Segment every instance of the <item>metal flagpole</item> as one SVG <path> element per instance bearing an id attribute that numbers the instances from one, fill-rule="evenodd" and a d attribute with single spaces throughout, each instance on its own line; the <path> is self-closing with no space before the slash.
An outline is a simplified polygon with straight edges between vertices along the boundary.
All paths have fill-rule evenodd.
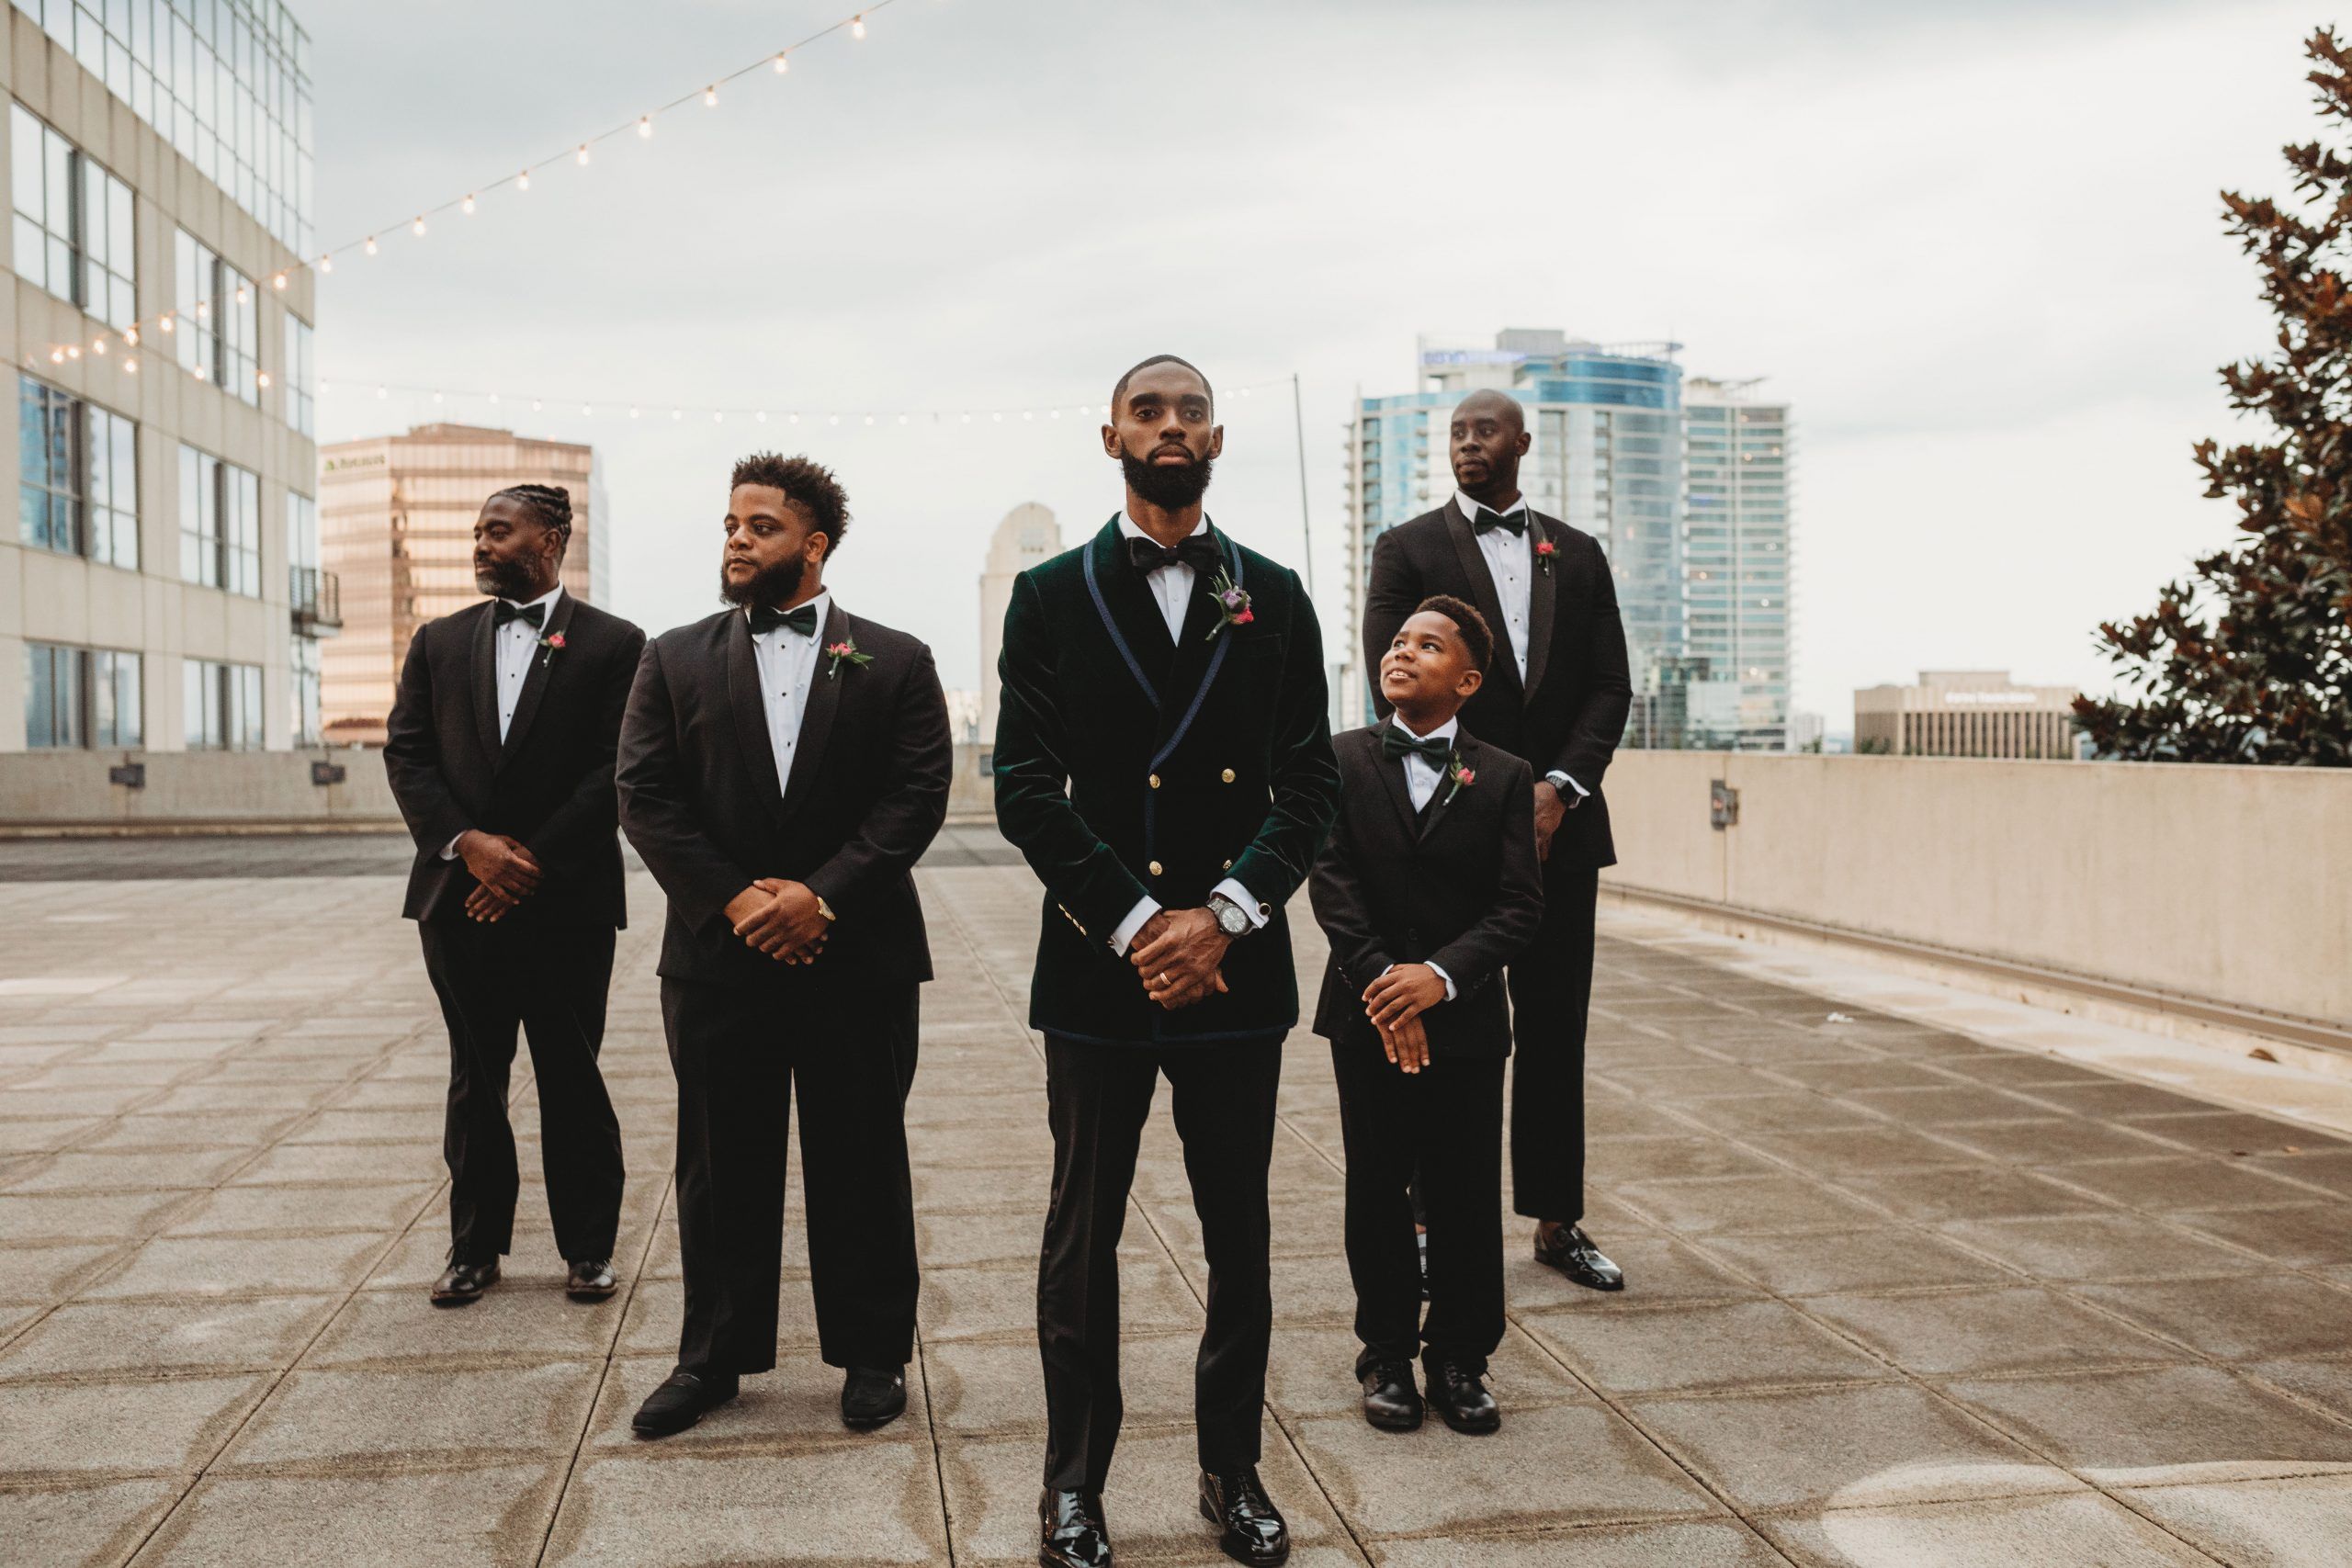
<path id="1" fill-rule="evenodd" d="M 1309 521 L 1306 461 L 1304 439 L 1302 398 L 1299 374 L 1294 370 L 1291 378 L 1294 392 L 1295 430 L 1301 504 L 1301 520 L 1305 565 L 1305 585 L 1310 602 L 1315 596 L 1311 525 Z"/>

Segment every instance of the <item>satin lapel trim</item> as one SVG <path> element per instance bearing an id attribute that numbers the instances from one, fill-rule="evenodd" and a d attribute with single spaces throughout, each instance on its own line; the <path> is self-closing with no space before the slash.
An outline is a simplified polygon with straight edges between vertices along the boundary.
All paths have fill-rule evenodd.
<path id="1" fill-rule="evenodd" d="M 1444 511 L 1447 531 L 1461 567 L 1470 585 L 1474 603 L 1487 620 L 1498 641 L 1507 644 L 1510 634 L 1493 580 L 1473 527 L 1455 502 L 1449 500 Z M 1518 684 L 1516 659 L 1497 660 L 1496 675 Z"/>
<path id="2" fill-rule="evenodd" d="M 820 628 L 817 660 L 812 668 L 812 683 L 803 712 L 793 767 L 783 800 L 783 812 L 786 819 L 804 806 L 816 786 L 832 725 L 847 682 L 863 678 L 860 667 L 845 660 L 836 669 L 823 650 L 835 643 L 854 637 L 854 622 L 836 601 L 830 601 L 824 625 Z"/>
<path id="3" fill-rule="evenodd" d="M 1183 640 L 1177 649 L 1170 682 L 1171 698 L 1186 690 L 1190 672 L 1204 656 L 1207 666 L 1192 687 L 1190 701 L 1157 750 L 1150 766 L 1155 770 L 1173 753 L 1193 723 L 1227 658 L 1237 633 L 1234 627 L 1218 626 L 1214 637 L 1206 635 L 1203 625 L 1216 625 L 1216 613 L 1204 616 L 1197 613 L 1201 602 L 1213 603 L 1210 585 L 1195 572 L 1195 600 L 1183 620 Z M 1238 552 L 1212 525 L 1211 531 L 1224 557 L 1227 573 L 1236 587 L 1245 587 Z"/>
<path id="4" fill-rule="evenodd" d="M 510 723 L 501 755 L 501 766 L 517 752 L 541 704 L 546 688 L 556 674 L 555 665 L 570 651 L 534 647 L 514 718 Z M 560 596 L 541 634 L 544 638 L 560 635 L 568 627 L 576 601 L 574 595 L 567 592 Z"/>
<path id="5" fill-rule="evenodd" d="M 498 676 L 496 654 L 495 601 L 484 604 L 469 643 L 469 676 L 475 716 L 483 756 L 495 772 L 503 750 L 498 724 Z"/>
<path id="6" fill-rule="evenodd" d="M 1374 728 L 1368 736 L 1372 763 L 1396 814 L 1399 829 L 1408 842 L 1417 838 L 1418 826 L 1411 802 L 1404 758 L 1390 760 L 1383 752 L 1380 729 Z"/>
<path id="7" fill-rule="evenodd" d="M 1457 791 L 1452 776 L 1455 768 L 1465 765 L 1472 765 L 1461 743 L 1459 730 L 1457 739 L 1446 765 L 1442 768 L 1427 813 L 1419 822 L 1416 841 L 1425 843 L 1446 815 Z"/>
<path id="8" fill-rule="evenodd" d="M 773 813 L 782 810 L 782 795 L 778 785 L 775 753 L 768 729 L 756 654 L 747 618 L 741 610 L 729 610 L 724 637 L 724 665 L 728 698 L 740 749 L 760 798 Z"/>
<path id="9" fill-rule="evenodd" d="M 1151 624 L 1160 634 L 1161 643 L 1165 644 L 1165 627 L 1148 589 L 1136 579 L 1131 566 L 1117 558 L 1120 536 L 1115 517 L 1090 544 L 1080 561 L 1087 590 L 1105 631 L 1129 671 L 1155 710 L 1161 708 L 1161 699 L 1137 656 L 1136 647 L 1123 629 L 1111 604 L 1111 593 L 1118 589 L 1122 571 L 1129 583 L 1142 593 Z"/>
<path id="10" fill-rule="evenodd" d="M 1539 558 L 1531 561 L 1530 648 L 1528 651 L 1526 690 L 1531 696 L 1544 678 L 1560 588 L 1559 576 L 1565 558 L 1563 540 L 1554 534 L 1548 523 L 1536 516 L 1532 507 L 1529 512 L 1532 528 L 1541 530 L 1540 537 L 1553 544 L 1554 553 L 1547 562 Z"/>

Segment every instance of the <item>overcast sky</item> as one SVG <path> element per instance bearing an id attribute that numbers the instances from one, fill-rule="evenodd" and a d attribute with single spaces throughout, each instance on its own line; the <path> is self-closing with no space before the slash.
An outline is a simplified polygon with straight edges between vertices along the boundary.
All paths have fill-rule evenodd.
<path id="1" fill-rule="evenodd" d="M 767 5 L 715 0 L 301 0 L 314 48 L 321 241 L 384 231 L 383 252 L 321 280 L 322 438 L 340 439 L 447 417 L 594 443 L 615 504 L 615 609 L 657 630 L 709 611 L 729 462 L 755 444 L 806 451 L 838 468 L 855 517 L 831 580 L 851 607 L 927 637 L 951 686 L 978 683 L 976 579 L 987 534 L 1012 505 L 1045 502 L 1073 542 L 1117 509 L 1121 490 L 1088 418 L 898 423 L 890 410 L 1099 406 L 1127 363 L 1163 349 L 1196 359 L 1224 389 L 1303 377 L 1311 522 L 1327 634 L 1341 649 L 1342 429 L 1355 393 L 1410 390 L 1416 335 L 1549 326 L 1603 340 L 1679 339 L 1690 374 L 1756 377 L 1798 410 L 1796 704 L 1849 728 L 1853 688 L 1936 667 L 2007 667 L 2025 681 L 2105 683 L 2089 639 L 2098 620 L 2147 608 L 2159 583 L 2233 532 L 2228 503 L 2203 501 L 2189 446 L 2231 428 L 2214 369 L 2267 342 L 2251 267 L 2220 231 L 2218 189 L 2284 193 L 2278 146 L 2314 131 L 2299 43 L 2317 13 L 2268 0 L 1833 0 L 1611 5 L 1575 0 L 1211 0 L 1174 6 L 1085 0 L 895 0 L 857 43 L 841 35 L 696 104 L 513 193 L 496 180 L 835 19 L 850 0 Z M 1288 387 L 1221 398 L 1228 444 L 1209 502 L 1221 526 L 1285 561 L 1303 553 Z M 408 214 L 478 186 L 481 209 L 410 238 Z M 767 426 L 669 415 L 677 403 L 773 409 Z M 378 383 L 503 392 L 501 407 L 392 392 Z"/>

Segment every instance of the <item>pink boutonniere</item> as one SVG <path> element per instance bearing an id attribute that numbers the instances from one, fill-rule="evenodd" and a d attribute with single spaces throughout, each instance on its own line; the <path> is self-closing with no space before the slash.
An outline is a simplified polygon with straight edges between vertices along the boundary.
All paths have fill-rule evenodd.
<path id="1" fill-rule="evenodd" d="M 828 679 L 837 678 L 843 664 L 847 663 L 854 668 L 861 668 L 872 662 L 873 657 L 859 650 L 853 638 L 846 638 L 839 642 L 826 647 L 823 651 L 831 660 L 828 670 Z"/>
<path id="2" fill-rule="evenodd" d="M 537 644 L 546 650 L 541 662 L 543 667 L 551 665 L 555 654 L 564 649 L 567 645 L 564 634 L 560 631 L 540 637 Z"/>
<path id="3" fill-rule="evenodd" d="M 1208 634 L 1212 639 L 1227 626 L 1240 626 L 1251 624 L 1254 619 L 1250 595 L 1235 583 L 1226 570 L 1221 567 L 1210 586 L 1210 593 L 1219 606 L 1220 623 Z"/>
<path id="4" fill-rule="evenodd" d="M 1476 771 L 1462 763 L 1457 753 L 1450 761 L 1449 773 L 1453 786 L 1446 797 L 1446 804 L 1450 805 L 1454 796 L 1464 788 L 1474 785 L 1476 781 Z"/>
<path id="5" fill-rule="evenodd" d="M 1550 575 L 1556 552 L 1556 547 L 1554 542 L 1548 538 L 1542 538 L 1535 543 L 1534 551 L 1540 570 L 1546 575 Z"/>

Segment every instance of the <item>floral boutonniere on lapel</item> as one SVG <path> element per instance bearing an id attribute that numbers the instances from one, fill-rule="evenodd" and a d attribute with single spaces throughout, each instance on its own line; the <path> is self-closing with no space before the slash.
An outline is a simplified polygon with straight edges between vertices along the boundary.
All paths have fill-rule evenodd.
<path id="1" fill-rule="evenodd" d="M 1242 626 L 1251 624 L 1254 619 L 1250 595 L 1235 582 L 1227 569 L 1221 566 L 1210 585 L 1210 593 L 1218 604 L 1220 620 L 1208 636 L 1213 638 L 1227 626 Z"/>
<path id="2" fill-rule="evenodd" d="M 1547 577 L 1552 574 L 1554 562 L 1557 552 L 1554 541 L 1547 537 L 1539 537 L 1534 546 L 1534 552 L 1539 570 Z"/>
<path id="3" fill-rule="evenodd" d="M 837 678 L 844 663 L 854 668 L 861 668 L 872 662 L 874 657 L 860 650 L 853 638 L 846 637 L 824 648 L 823 652 L 829 658 L 828 679 Z"/>
<path id="4" fill-rule="evenodd" d="M 1449 758 L 1447 773 L 1452 782 L 1452 787 L 1445 798 L 1445 804 L 1450 805 L 1462 789 L 1475 785 L 1476 773 L 1461 761 L 1460 754 L 1456 752 Z"/>
<path id="5" fill-rule="evenodd" d="M 565 649 L 567 645 L 564 634 L 559 631 L 541 636 L 537 640 L 539 647 L 545 650 L 541 661 L 542 667 L 551 666 L 556 654 Z"/>

